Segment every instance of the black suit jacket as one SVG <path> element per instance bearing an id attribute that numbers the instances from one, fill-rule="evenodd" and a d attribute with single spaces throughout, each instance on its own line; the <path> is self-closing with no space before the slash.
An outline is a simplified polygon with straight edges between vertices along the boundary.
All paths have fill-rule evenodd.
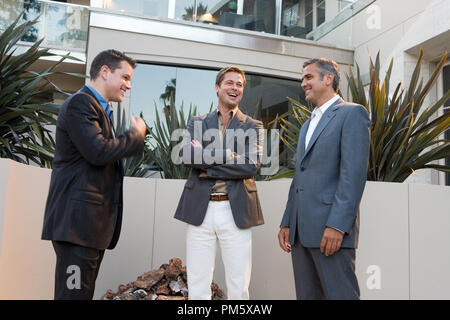
<path id="1" fill-rule="evenodd" d="M 142 153 L 144 145 L 143 139 L 135 131 L 130 131 L 120 136 L 113 138 L 111 125 L 103 108 L 95 98 L 90 90 L 85 86 L 78 92 L 69 97 L 62 106 L 58 118 L 56 128 L 56 148 L 50 185 L 45 212 L 42 236 L 43 240 L 65 241 L 83 246 L 100 249 L 113 249 L 118 241 L 121 227 L 123 196 L 123 169 L 120 162 L 120 158 Z"/>
<path id="2" fill-rule="evenodd" d="M 175 218 L 196 226 L 201 225 L 205 217 L 212 188 L 217 179 L 226 181 L 229 199 L 235 223 L 240 228 L 247 228 L 263 224 L 264 221 L 254 178 L 261 165 L 263 142 L 263 126 L 261 122 L 253 119 L 238 110 L 228 127 L 231 131 L 227 133 L 221 147 L 214 144 L 215 140 L 203 137 L 214 136 L 214 131 L 210 131 L 212 135 L 207 134 L 209 129 L 218 129 L 218 123 L 217 110 L 204 116 L 191 118 L 188 124 L 186 133 L 181 144 L 182 152 L 182 160 L 184 164 L 191 167 L 190 174 L 186 183 L 175 214 Z M 191 140 L 199 140 L 204 148 L 193 147 L 189 144 Z M 201 172 L 206 172 L 207 178 L 200 177 Z"/>

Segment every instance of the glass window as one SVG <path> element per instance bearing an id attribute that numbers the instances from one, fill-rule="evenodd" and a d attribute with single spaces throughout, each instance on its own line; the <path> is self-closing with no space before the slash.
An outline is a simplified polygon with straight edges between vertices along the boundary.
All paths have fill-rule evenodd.
<path id="1" fill-rule="evenodd" d="M 169 66 L 139 63 L 133 74 L 132 85 L 130 100 L 130 108 L 131 114 L 138 115 L 142 112 L 145 120 L 150 126 L 156 120 L 155 113 L 155 106 L 161 116 L 164 108 L 170 104 L 170 99 L 173 99 L 177 108 L 182 107 L 187 112 L 190 106 L 196 106 L 198 113 L 202 114 L 207 113 L 210 109 L 212 104 L 214 108 L 217 104 L 217 96 L 214 88 L 216 71 L 174 66 Z"/>
<path id="2" fill-rule="evenodd" d="M 2 0 L 3 5 L 0 11 L 0 30 L 5 30 L 19 15 L 23 10 L 23 21 L 30 21 L 39 17 L 38 22 L 33 25 L 29 28 L 21 39 L 21 41 L 28 42 L 35 42 L 39 39 L 44 38 L 42 45 L 43 47 L 60 48 L 67 50 L 85 51 L 86 47 L 88 27 L 89 9 L 82 7 L 63 4 L 56 2 L 52 3 L 33 0 L 18 1 L 14 0 Z"/>
<path id="3" fill-rule="evenodd" d="M 45 14 L 45 19 L 41 19 L 41 23 L 45 37 L 44 44 L 48 46 L 66 48 L 67 50 L 72 49 L 85 50 L 88 35 L 88 30 L 89 10 L 86 8 L 56 4 L 45 3 L 43 10 Z"/>
<path id="4" fill-rule="evenodd" d="M 194 21 L 195 7 L 195 1 L 193 0 L 178 0 L 174 1 L 172 0 L 172 5 L 174 12 L 174 13 L 173 17 L 170 13 L 170 9 L 169 12 L 169 18 L 174 18 L 184 20 Z"/>
<path id="5" fill-rule="evenodd" d="M 217 106 L 217 96 L 215 90 L 215 79 L 218 71 L 214 70 L 175 66 L 170 66 L 139 63 L 134 72 L 130 99 L 131 106 L 130 110 L 132 114 L 138 115 L 142 111 L 147 122 L 153 122 L 155 118 L 154 113 L 155 105 L 159 112 L 170 103 L 171 96 L 178 108 L 183 106 L 186 111 L 191 105 L 197 107 L 198 113 L 204 114 Z M 243 98 L 240 104 L 240 109 L 245 113 L 251 116 L 256 116 L 258 102 L 262 100 L 262 117 L 266 120 L 273 120 L 277 114 L 280 115 L 288 110 L 287 96 L 297 100 L 303 100 L 302 91 L 299 80 L 284 79 L 252 74 L 246 74 L 246 84 Z"/>
<path id="6" fill-rule="evenodd" d="M 102 2 L 102 6 L 109 9 L 141 14 L 154 16 L 161 17 L 167 17 L 168 11 L 168 1 L 148 0 L 114 0 L 110 1 Z"/>
<path id="7" fill-rule="evenodd" d="M 249 30 L 262 31 L 269 33 L 275 33 L 275 1 L 271 0 L 233 0 L 229 1 L 223 0 L 199 0 L 197 10 L 197 21 L 206 23 L 210 23 L 225 26 Z"/>
<path id="8" fill-rule="evenodd" d="M 205 114 L 216 108 L 218 103 L 215 88 L 215 81 L 218 70 L 202 69 L 179 66 L 170 66 L 139 63 L 133 75 L 130 99 L 130 113 L 137 116 L 142 112 L 145 120 L 149 126 L 153 126 L 156 119 L 155 106 L 161 117 L 165 106 L 169 105 L 171 95 L 178 110 L 182 105 L 186 115 L 190 106 L 197 106 L 197 114 Z M 289 110 L 288 97 L 304 102 L 304 94 L 299 80 L 284 79 L 255 74 L 246 74 L 247 83 L 244 89 L 244 95 L 239 107 L 245 113 L 266 123 L 275 119 L 277 115 L 281 115 Z M 285 151 L 280 157 L 280 165 L 287 165 L 294 154 Z M 261 100 L 261 111 L 256 108 Z M 280 144 L 280 152 L 284 145 Z"/>
<path id="9" fill-rule="evenodd" d="M 267 119 L 267 122 L 275 119 L 277 115 L 281 115 L 289 110 L 288 101 L 286 97 L 289 97 L 298 100 L 302 98 L 301 95 L 302 90 L 298 81 L 251 74 L 246 74 L 246 78 L 247 82 L 244 91 L 244 95 L 239 108 L 245 113 L 253 117 L 260 118 L 257 115 L 257 106 L 260 100 L 262 101 L 261 119 L 264 123 Z"/>
<path id="10" fill-rule="evenodd" d="M 282 10 L 282 19 L 281 34 L 300 38 L 306 38 L 306 35 L 313 30 L 313 0 L 284 0 Z"/>
<path id="11" fill-rule="evenodd" d="M 170 0 L 163 1 L 159 0 L 109 0 L 101 2 L 96 1 L 92 6 L 99 6 L 116 10 L 153 16 L 158 17 L 162 17 L 194 21 L 211 24 L 220 25 L 249 30 L 262 31 L 269 33 L 275 33 L 275 23 L 276 1 L 272 0 Z"/>
<path id="12" fill-rule="evenodd" d="M 318 0 L 317 3 L 316 9 L 317 13 L 317 21 L 316 26 L 318 26 L 325 22 L 325 0 Z"/>
<path id="13" fill-rule="evenodd" d="M 339 10 L 341 11 L 351 5 L 356 1 L 354 0 L 339 0 Z"/>
<path id="14" fill-rule="evenodd" d="M 159 17 L 176 19 L 187 20 L 192 20 L 195 4 L 195 0 L 168 0 L 164 1 L 158 0 L 112 0 L 110 1 L 102 2 L 103 7 L 115 10 L 121 10 L 127 12 Z"/>
<path id="15" fill-rule="evenodd" d="M 23 11 L 23 21 L 30 21 L 36 19 L 41 13 L 41 4 L 36 0 L 26 0 L 22 1 L 12 0 L 1 0 L 2 4 L 0 8 L 0 31 L 4 31 Z M 21 39 L 21 41 L 28 42 L 36 42 L 40 38 L 39 31 L 39 22 L 30 27 L 26 32 Z"/>

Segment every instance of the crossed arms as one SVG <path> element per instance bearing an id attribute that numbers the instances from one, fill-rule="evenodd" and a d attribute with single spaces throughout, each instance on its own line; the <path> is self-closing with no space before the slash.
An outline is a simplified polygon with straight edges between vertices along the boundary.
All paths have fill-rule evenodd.
<path id="1" fill-rule="evenodd" d="M 261 166 L 263 143 L 263 127 L 262 123 L 258 121 L 248 122 L 242 128 L 234 129 L 227 129 L 223 143 L 220 138 L 220 133 L 218 129 L 209 129 L 202 133 L 202 119 L 198 117 L 194 117 L 189 120 L 186 131 L 180 144 L 181 150 L 180 154 L 182 163 L 189 167 L 201 170 L 205 172 L 208 178 L 225 180 L 228 179 L 242 179 L 254 177 Z"/>

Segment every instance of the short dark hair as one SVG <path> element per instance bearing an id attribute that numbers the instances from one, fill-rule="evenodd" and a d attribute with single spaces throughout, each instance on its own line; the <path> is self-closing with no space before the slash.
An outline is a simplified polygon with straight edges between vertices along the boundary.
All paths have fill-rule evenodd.
<path id="1" fill-rule="evenodd" d="M 243 84 L 245 87 L 246 79 L 245 74 L 243 70 L 236 66 L 230 66 L 228 67 L 222 68 L 217 75 L 215 84 L 219 86 L 223 80 L 224 77 L 226 73 L 230 72 L 234 72 L 238 73 L 242 76 L 243 80 Z"/>
<path id="2" fill-rule="evenodd" d="M 105 50 L 99 53 L 93 60 L 91 64 L 90 71 L 90 79 L 95 80 L 98 76 L 100 72 L 102 66 L 106 65 L 113 72 L 120 67 L 122 61 L 126 61 L 133 69 L 136 67 L 136 61 L 132 58 L 127 56 L 123 53 L 117 50 L 113 49 L 108 49 L 110 50 Z"/>
<path id="3" fill-rule="evenodd" d="M 333 88 L 335 92 L 337 92 L 339 87 L 340 79 L 340 73 L 339 68 L 337 64 L 334 60 L 330 59 L 322 58 L 314 58 L 304 62 L 303 67 L 304 68 L 309 65 L 314 64 L 318 65 L 318 71 L 321 77 L 321 79 L 327 74 L 331 74 L 334 76 L 333 83 Z"/>

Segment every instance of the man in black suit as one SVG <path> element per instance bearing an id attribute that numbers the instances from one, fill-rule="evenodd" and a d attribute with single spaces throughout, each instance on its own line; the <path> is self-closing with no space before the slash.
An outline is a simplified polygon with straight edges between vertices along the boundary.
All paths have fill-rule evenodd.
<path id="1" fill-rule="evenodd" d="M 187 277 L 189 293 L 189 299 L 202 300 L 211 299 L 211 285 L 213 274 L 217 241 L 220 243 L 225 269 L 228 299 L 249 300 L 248 288 L 250 283 L 252 240 L 251 227 L 263 224 L 264 222 L 254 178 L 261 165 L 263 142 L 263 127 L 262 123 L 242 113 L 239 109 L 238 105 L 242 98 L 245 84 L 245 73 L 237 67 L 232 66 L 223 69 L 217 74 L 215 87 L 218 97 L 218 108 L 207 115 L 191 118 L 188 124 L 186 133 L 181 144 L 182 150 L 182 162 L 192 168 L 186 183 L 174 217 L 187 223 Z"/>
<path id="2" fill-rule="evenodd" d="M 123 167 L 119 159 L 133 155 L 142 154 L 146 129 L 145 124 L 141 118 L 132 117 L 130 130 L 119 136 L 115 136 L 111 118 L 112 109 L 109 102 L 121 102 L 126 91 L 131 88 L 131 78 L 136 64 L 134 60 L 115 50 L 107 50 L 98 54 L 93 60 L 90 71 L 90 85 L 85 86 L 67 99 L 61 107 L 56 126 L 56 148 L 50 185 L 45 212 L 42 236 L 42 240 L 51 240 L 57 257 L 55 275 L 55 299 L 92 299 L 94 292 L 96 279 L 105 249 L 113 249 L 117 243 L 121 229 L 123 198 Z"/>

